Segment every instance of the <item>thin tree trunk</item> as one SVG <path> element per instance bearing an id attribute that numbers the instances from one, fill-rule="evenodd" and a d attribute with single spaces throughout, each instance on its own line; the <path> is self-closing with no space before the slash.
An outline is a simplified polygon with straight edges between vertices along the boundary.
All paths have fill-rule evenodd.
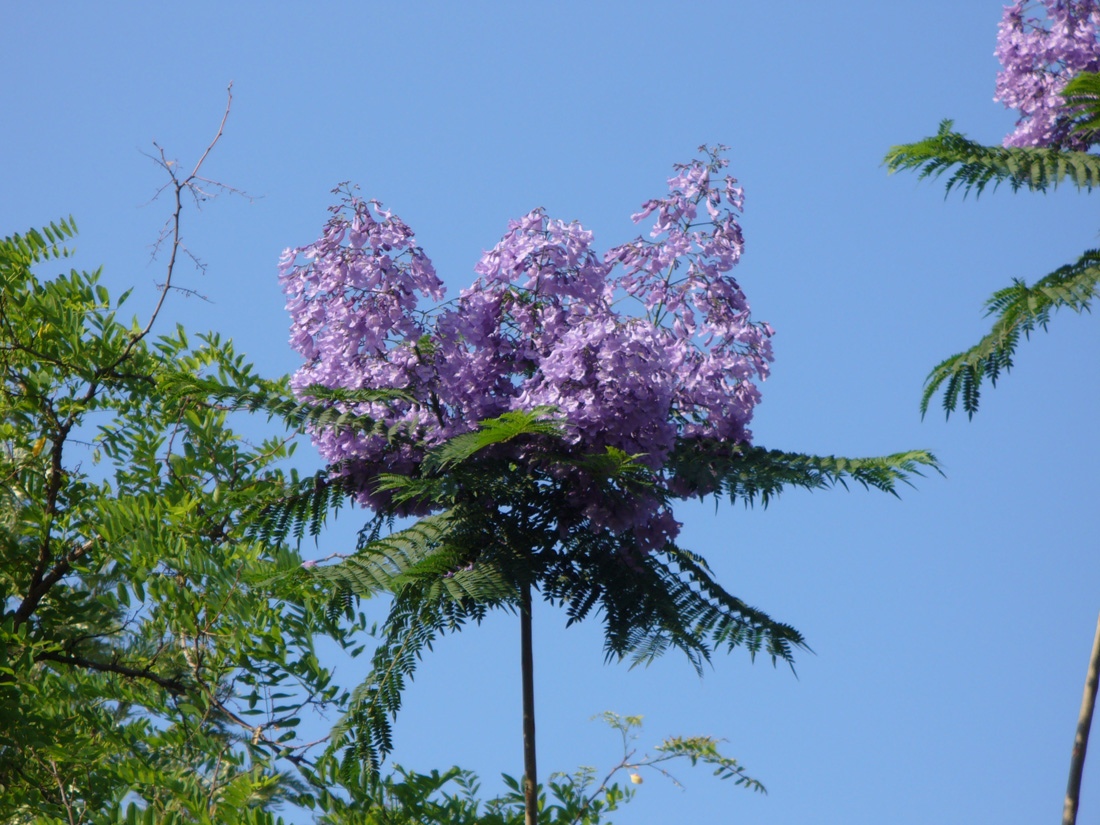
<path id="1" fill-rule="evenodd" d="M 1075 825 L 1077 816 L 1081 782 L 1090 728 L 1097 695 L 1098 679 L 1100 672 L 1100 618 L 1099 616 L 1088 668 L 1071 761 L 1068 785 L 1064 804 L 1063 825 Z"/>
<path id="2" fill-rule="evenodd" d="M 523 784 L 525 803 L 525 825 L 538 825 L 535 717 L 533 680 L 532 629 L 531 614 L 532 603 L 530 585 L 525 585 L 521 592 L 520 618 L 521 630 L 521 659 L 522 681 L 523 722 L 524 779 Z"/>

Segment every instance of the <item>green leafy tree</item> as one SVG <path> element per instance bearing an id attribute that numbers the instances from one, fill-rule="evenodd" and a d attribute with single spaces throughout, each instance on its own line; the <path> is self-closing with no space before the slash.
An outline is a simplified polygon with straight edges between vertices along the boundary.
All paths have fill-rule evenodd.
<path id="1" fill-rule="evenodd" d="M 260 379 L 229 342 L 209 333 L 190 340 L 181 327 L 162 335 L 155 331 L 181 249 L 180 218 L 186 197 L 199 192 L 201 160 L 186 178 L 161 155 L 174 203 L 166 237 L 167 273 L 157 305 L 144 324 L 121 317 L 128 293 L 114 300 L 95 272 L 75 271 L 40 280 L 35 269 L 64 260 L 76 228 L 69 219 L 0 240 L 0 817 L 5 822 L 272 822 L 279 803 L 310 801 L 314 747 L 298 736 L 299 723 L 314 709 L 339 704 L 342 695 L 313 649 L 315 633 L 340 631 L 309 583 L 277 573 L 297 569 L 301 558 L 288 542 L 259 541 L 252 533 L 252 513 L 265 502 L 282 499 L 296 478 L 279 467 L 292 450 L 293 429 L 250 441 L 232 427 L 231 413 L 215 404 L 182 403 L 167 387 L 208 376 L 247 390 L 271 392 L 285 385 Z"/>

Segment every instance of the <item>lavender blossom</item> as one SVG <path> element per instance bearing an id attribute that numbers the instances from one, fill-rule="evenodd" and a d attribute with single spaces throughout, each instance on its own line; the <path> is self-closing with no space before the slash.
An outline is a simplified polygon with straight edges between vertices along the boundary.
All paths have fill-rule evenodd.
<path id="1" fill-rule="evenodd" d="M 737 217 L 743 206 L 743 192 L 732 177 L 712 180 L 727 164 L 719 148 L 703 149 L 706 159 L 676 166 L 666 197 L 645 202 L 634 222 L 656 216 L 650 233 L 599 255 L 593 248 L 593 234 L 579 224 L 554 220 L 538 209 L 509 224 L 506 234 L 475 266 L 476 281 L 453 301 L 421 310 L 420 298 L 441 302 L 443 287 L 409 227 L 375 201 L 363 201 L 345 189 L 319 241 L 284 253 L 280 269 L 292 321 L 291 344 L 306 360 L 291 382 L 300 395 L 314 384 L 332 388 L 400 388 L 412 402 L 356 405 L 355 410 L 412 433 L 412 438 L 397 442 L 343 430 L 319 430 L 312 435 L 321 454 L 354 480 L 360 504 L 381 510 L 393 504 L 375 484 L 380 472 L 412 473 L 427 449 L 505 412 L 553 405 L 566 423 L 566 437 L 579 454 L 613 448 L 636 455 L 662 479 L 664 462 L 678 439 L 715 438 L 734 444 L 751 440 L 748 425 L 760 396 L 756 383 L 769 374 L 771 327 L 751 320 L 748 302 L 730 272 L 741 257 L 744 241 Z M 676 536 L 680 526 L 664 502 L 673 492 L 671 485 L 626 502 L 605 500 L 581 473 L 570 480 L 573 511 L 562 520 L 631 535 L 641 550 L 659 547 Z"/>
<path id="2" fill-rule="evenodd" d="M 1015 130 L 1004 139 L 1004 146 L 1062 148 L 1084 150 L 1089 146 L 1087 141 L 1071 133 L 1071 120 L 1065 112 L 1062 91 L 1074 76 L 1084 71 L 1095 72 L 1100 70 L 1100 6 L 1096 0 L 1040 0 L 1045 12 L 1045 20 L 1025 16 L 1033 4 L 1021 0 L 1005 9 L 999 29 L 995 54 L 1004 66 L 997 76 L 995 100 L 1021 112 Z"/>

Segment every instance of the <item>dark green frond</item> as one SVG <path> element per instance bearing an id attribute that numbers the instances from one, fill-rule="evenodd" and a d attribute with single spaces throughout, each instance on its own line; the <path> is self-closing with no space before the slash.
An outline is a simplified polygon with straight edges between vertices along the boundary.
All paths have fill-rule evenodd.
<path id="1" fill-rule="evenodd" d="M 762 649 L 771 657 L 773 664 L 781 659 L 793 666 L 794 648 L 809 649 L 800 633 L 789 625 L 773 620 L 765 613 L 748 605 L 726 591 L 713 579 L 702 556 L 671 546 L 666 552 L 671 555 L 683 578 L 691 583 L 691 596 L 697 604 L 695 633 L 705 638 L 716 648 L 723 647 L 730 651 L 743 644 L 753 656 Z"/>
<path id="2" fill-rule="evenodd" d="M 1036 329 L 1046 329 L 1053 311 L 1065 307 L 1077 312 L 1088 311 L 1100 287 L 1100 250 L 1088 250 L 1074 263 L 1060 268 L 1029 287 L 1022 281 L 1016 280 L 1011 286 L 997 292 L 986 303 L 987 315 L 997 316 L 992 328 L 974 347 L 947 359 L 935 367 L 926 379 L 920 407 L 922 415 L 926 414 L 931 398 L 943 388 L 943 409 L 948 416 L 956 410 L 961 400 L 963 408 L 971 418 L 979 407 L 981 383 L 987 378 L 993 386 L 1002 373 L 1007 373 L 1013 365 L 1013 357 L 1021 335 L 1028 336 Z"/>
<path id="3" fill-rule="evenodd" d="M 312 575 L 335 585 L 340 590 L 364 597 L 385 591 L 403 598 L 414 592 L 431 601 L 442 600 L 464 605 L 496 606 L 514 602 L 517 597 L 516 588 L 495 565 L 477 564 L 477 557 L 485 543 L 482 536 L 473 534 L 461 517 L 452 510 L 422 518 L 409 527 L 363 544 L 356 553 L 335 564 L 312 568 Z"/>
<path id="4" fill-rule="evenodd" d="M 605 631 L 605 649 L 608 658 L 629 658 L 633 665 L 647 664 L 673 648 L 685 653 L 695 668 L 699 671 L 715 649 L 743 647 L 754 657 L 762 649 L 774 659 L 793 662 L 794 648 L 806 646 L 800 634 L 790 626 L 774 620 L 723 590 L 713 579 L 701 557 L 668 544 L 663 551 L 633 557 L 624 550 L 616 552 L 613 539 L 606 534 L 576 534 L 545 575 L 543 593 L 547 600 L 565 607 L 571 624 L 584 620 L 594 609 L 602 615 Z"/>
<path id="5" fill-rule="evenodd" d="M 425 517 L 407 528 L 370 542 L 353 555 L 336 564 L 314 568 L 313 575 L 346 589 L 359 596 L 369 596 L 382 591 L 392 592 L 426 565 L 439 569 L 435 571 L 439 576 L 463 562 L 460 552 L 447 544 L 453 529 L 452 513 L 447 512 Z"/>
<path id="6" fill-rule="evenodd" d="M 662 554 L 651 556 L 646 562 L 652 584 L 656 587 L 646 607 L 655 611 L 657 620 L 647 624 L 636 616 L 624 651 L 615 651 L 619 656 L 628 653 L 633 664 L 647 664 L 670 647 L 676 647 L 689 654 L 697 668 L 715 649 L 744 647 L 753 658 L 762 650 L 768 654 L 774 663 L 781 659 L 793 667 L 794 648 L 806 648 L 803 636 L 792 627 L 775 620 L 722 589 L 690 553 L 670 545 Z M 703 658 L 693 657 L 693 647 Z"/>
<path id="7" fill-rule="evenodd" d="M 1067 108 L 1073 112 L 1074 118 L 1073 132 L 1096 142 L 1095 137 L 1100 131 L 1100 73 L 1083 72 L 1072 79 L 1061 92 L 1067 103 Z"/>
<path id="8" fill-rule="evenodd" d="M 392 749 L 391 724 L 401 706 L 401 696 L 406 685 L 413 677 L 418 660 L 440 634 L 459 630 L 468 620 L 480 621 L 490 608 L 513 604 L 517 600 L 516 589 L 491 566 L 470 563 L 458 568 L 466 551 L 447 542 L 456 532 L 456 518 L 451 512 L 425 517 L 409 528 L 370 543 L 354 556 L 334 566 L 314 568 L 313 574 L 336 584 L 339 590 L 366 595 L 385 589 L 395 597 L 383 629 L 383 636 L 372 658 L 372 668 L 365 681 L 352 692 L 347 713 L 333 731 L 334 747 L 344 747 L 344 771 L 356 772 L 361 768 L 376 777 L 381 762 Z"/>
<path id="9" fill-rule="evenodd" d="M 478 555 L 487 542 L 479 520 L 470 520 L 460 512 L 452 510 L 422 518 L 413 525 L 383 538 L 374 538 L 362 544 L 357 553 L 335 565 L 314 568 L 311 574 L 331 583 L 339 591 L 365 596 L 385 591 L 395 598 L 383 629 L 383 639 L 374 653 L 370 675 L 352 694 L 348 713 L 334 731 L 335 748 L 344 748 L 344 770 L 352 772 L 362 769 L 375 776 L 381 761 L 392 750 L 391 723 L 400 708 L 402 691 L 413 675 L 418 660 L 440 634 L 455 631 L 471 620 L 480 621 L 489 609 L 512 606 L 518 601 L 518 590 L 499 565 L 478 562 Z"/>
<path id="10" fill-rule="evenodd" d="M 631 658 L 634 663 L 651 661 L 673 647 L 684 652 L 698 671 L 710 657 L 710 646 L 695 634 L 691 618 L 680 613 L 683 602 L 690 601 L 691 589 L 664 561 L 652 554 L 637 559 L 616 551 L 615 541 L 607 535 L 579 533 L 570 543 L 544 580 L 543 595 L 548 601 L 566 607 L 570 625 L 588 618 L 594 608 L 602 616 L 605 632 L 605 651 L 608 659 Z"/>
<path id="11" fill-rule="evenodd" d="M 275 543 L 292 537 L 299 542 L 308 529 L 308 534 L 315 537 L 319 534 L 329 513 L 340 508 L 352 491 L 346 478 L 341 476 L 332 477 L 327 469 L 305 478 L 294 478 L 285 482 L 282 496 L 272 501 L 268 501 L 252 514 L 248 529 L 249 535 L 265 543 Z"/>
<path id="12" fill-rule="evenodd" d="M 749 505 L 758 501 L 765 506 L 786 487 L 800 487 L 813 490 L 839 485 L 846 487 L 849 481 L 896 495 L 899 484 L 911 484 L 911 477 L 923 475 L 922 468 L 940 469 L 935 457 L 927 451 L 915 450 L 880 457 L 854 458 L 800 454 L 744 445 L 731 446 L 721 442 L 693 440 L 680 443 L 670 458 L 669 467 L 674 476 L 690 490 L 728 495 L 732 501 L 740 500 Z"/>
<path id="13" fill-rule="evenodd" d="M 351 694 L 347 712 L 332 730 L 333 749 L 343 748 L 342 772 L 347 776 L 357 775 L 361 769 L 373 777 L 377 777 L 381 762 L 392 749 L 392 721 L 401 707 L 401 697 L 407 681 L 411 680 L 421 653 L 430 648 L 438 632 L 439 624 L 434 605 L 410 605 L 399 600 L 395 602 L 385 625 L 385 630 L 372 658 L 372 668 L 367 678 Z"/>
<path id="14" fill-rule="evenodd" d="M 944 120 L 937 134 L 916 143 L 891 147 L 884 161 L 890 172 L 912 169 L 919 170 L 919 178 L 937 177 L 951 169 L 947 184 L 947 192 L 959 187 L 966 195 L 972 191 L 979 196 L 991 182 L 995 187 L 1007 182 L 1014 191 L 1025 188 L 1036 192 L 1056 187 L 1065 179 L 1080 189 L 1090 190 L 1100 183 L 1100 157 L 1089 153 L 1040 148 L 998 147 L 983 146 L 952 130 L 953 121 Z"/>

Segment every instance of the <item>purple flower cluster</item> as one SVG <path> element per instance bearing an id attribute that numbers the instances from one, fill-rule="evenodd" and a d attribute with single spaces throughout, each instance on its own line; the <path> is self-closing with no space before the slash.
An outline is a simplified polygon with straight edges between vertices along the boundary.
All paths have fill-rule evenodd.
<path id="1" fill-rule="evenodd" d="M 1004 68 L 997 75 L 995 100 L 1000 101 L 1008 108 L 1017 109 L 1021 115 L 1014 131 L 1005 138 L 1004 145 L 1022 147 L 1059 147 L 1071 149 L 1086 149 L 1088 143 L 1070 133 L 1071 124 L 1063 109 L 1065 101 L 1060 92 L 1073 77 L 1083 71 L 1100 71 L 1100 6 L 1096 0 L 1040 0 L 1045 12 L 1045 20 L 1025 16 L 1033 4 L 1021 0 L 1006 8 L 1000 25 L 995 53 Z"/>
<path id="2" fill-rule="evenodd" d="M 375 201 L 363 201 L 346 189 L 318 242 L 284 252 L 280 270 L 292 323 L 291 344 L 306 360 L 291 382 L 300 395 L 316 384 L 329 388 L 398 388 L 410 401 L 356 404 L 355 410 L 413 434 L 413 439 L 395 441 L 340 429 L 313 433 L 322 456 L 355 479 L 362 505 L 384 509 L 391 502 L 374 484 L 379 473 L 413 471 L 429 447 L 475 428 L 480 420 L 549 405 L 565 420 L 567 438 L 580 454 L 612 447 L 637 456 L 663 480 L 666 490 L 627 503 L 605 500 L 577 476 L 572 520 L 586 519 L 597 528 L 631 532 L 641 549 L 659 547 L 680 529 L 663 500 L 669 492 L 662 468 L 676 440 L 708 437 L 736 443 L 751 439 L 747 426 L 760 396 L 754 381 L 769 374 L 771 327 L 751 320 L 748 302 L 730 272 L 742 255 L 743 237 L 737 218 L 744 195 L 734 178 L 718 174 L 728 164 L 718 148 L 701 147 L 705 157 L 676 167 L 667 196 L 646 202 L 633 221 L 656 217 L 651 233 L 598 255 L 592 233 L 578 224 L 552 219 L 538 209 L 510 223 L 504 237 L 476 264 L 476 280 L 453 301 L 442 303 L 443 286 L 408 226 Z M 421 310 L 421 297 L 436 303 Z"/>

